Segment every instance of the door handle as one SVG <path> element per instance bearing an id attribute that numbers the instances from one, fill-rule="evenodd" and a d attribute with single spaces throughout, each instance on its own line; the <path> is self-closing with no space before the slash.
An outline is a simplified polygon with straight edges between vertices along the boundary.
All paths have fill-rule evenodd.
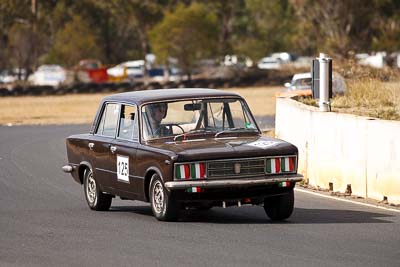
<path id="1" fill-rule="evenodd" d="M 115 153 L 117 149 L 116 146 L 110 146 L 110 151 L 113 153 Z"/>
<path id="2" fill-rule="evenodd" d="M 95 143 L 89 143 L 88 146 L 90 150 L 93 150 L 94 144 Z"/>

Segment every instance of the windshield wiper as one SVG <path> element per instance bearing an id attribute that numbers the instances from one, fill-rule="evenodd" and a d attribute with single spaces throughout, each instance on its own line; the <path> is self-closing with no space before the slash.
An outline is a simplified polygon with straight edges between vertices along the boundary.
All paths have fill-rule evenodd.
<path id="1" fill-rule="evenodd" d="M 255 132 L 253 131 L 257 131 L 257 129 L 251 128 L 228 128 L 230 129 L 220 131 L 215 134 L 214 138 L 216 138 L 220 135 L 226 133 L 241 131 L 250 131 L 248 130 Z"/>
<path id="2" fill-rule="evenodd" d="M 188 135 L 199 133 L 208 133 L 213 132 L 213 131 L 205 129 L 196 129 L 198 130 L 194 129 L 196 130 L 191 130 L 185 133 L 179 134 L 175 136 L 173 140 L 175 141 L 181 137 L 184 137 Z"/>

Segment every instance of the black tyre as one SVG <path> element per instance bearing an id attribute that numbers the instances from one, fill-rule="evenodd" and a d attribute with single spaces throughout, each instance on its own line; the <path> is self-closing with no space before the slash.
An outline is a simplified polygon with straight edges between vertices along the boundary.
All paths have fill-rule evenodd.
<path id="1" fill-rule="evenodd" d="M 151 179 L 149 192 L 150 200 L 152 211 L 154 215 L 158 220 L 163 221 L 171 221 L 176 220 L 178 214 L 178 210 L 177 205 L 173 200 L 173 198 L 168 193 L 164 185 L 162 180 L 158 174 L 154 174 Z"/>
<path id="2" fill-rule="evenodd" d="M 288 193 L 288 194 L 278 196 L 267 198 L 264 199 L 264 209 L 266 213 L 271 220 L 276 221 L 284 220 L 290 217 L 293 211 L 294 207 L 294 192 L 292 188 Z"/>
<path id="3" fill-rule="evenodd" d="M 84 190 L 85 198 L 90 209 L 100 211 L 104 211 L 109 210 L 110 207 L 112 202 L 112 196 L 110 195 L 104 194 L 100 189 L 95 179 L 94 178 L 92 170 L 88 169 L 87 169 L 84 174 Z"/>

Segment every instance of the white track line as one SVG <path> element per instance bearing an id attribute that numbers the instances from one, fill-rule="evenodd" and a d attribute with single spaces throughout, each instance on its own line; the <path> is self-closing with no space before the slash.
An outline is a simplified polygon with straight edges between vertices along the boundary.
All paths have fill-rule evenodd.
<path id="1" fill-rule="evenodd" d="M 329 196 L 319 193 L 315 192 L 311 192 L 308 190 L 301 189 L 299 188 L 295 188 L 295 191 L 299 191 L 300 192 L 317 196 L 334 200 L 351 203 L 359 205 L 364 206 L 381 209 L 394 212 L 400 213 L 400 210 L 394 209 L 376 205 L 364 203 L 346 199 L 338 198 L 340 197 Z"/>

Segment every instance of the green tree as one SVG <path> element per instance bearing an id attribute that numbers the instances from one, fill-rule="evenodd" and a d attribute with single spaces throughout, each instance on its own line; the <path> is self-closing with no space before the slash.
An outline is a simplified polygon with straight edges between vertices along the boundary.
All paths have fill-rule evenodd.
<path id="1" fill-rule="evenodd" d="M 380 26 L 377 35 L 373 37 L 372 42 L 372 49 L 376 51 L 381 51 L 394 52 L 398 52 L 400 49 L 400 17 L 386 18 L 380 21 Z"/>
<path id="2" fill-rule="evenodd" d="M 67 66 L 73 66 L 79 62 L 79 60 L 86 58 L 94 58 L 101 59 L 103 55 L 98 43 L 97 37 L 96 37 L 88 24 L 79 16 L 74 16 L 71 22 L 67 23 L 62 30 L 58 31 L 55 37 L 53 46 L 49 53 L 47 61 L 51 63 L 63 64 Z"/>
<path id="3" fill-rule="evenodd" d="M 7 0 L 1 0 L 0 5 L 0 68 L 15 67 L 24 68 L 29 71 L 37 66 L 39 58 L 46 50 L 46 46 L 49 35 L 47 32 L 49 23 L 47 14 L 53 7 L 53 1 L 43 1 L 38 4 L 38 1 L 24 0 L 19 1 Z"/>
<path id="4" fill-rule="evenodd" d="M 20 24 L 24 24 L 28 25 L 29 23 L 28 17 L 30 12 L 28 5 L 19 3 L 16 3 L 16 1 L 10 0 L 2 0 L 0 3 L 0 65 L 0 69 L 10 67 L 12 59 L 12 55 L 7 54 L 10 51 L 9 46 L 10 33 L 11 29 L 18 20 Z"/>
<path id="5" fill-rule="evenodd" d="M 246 12 L 241 19 L 242 29 L 240 33 L 235 36 L 235 50 L 240 54 L 249 55 L 254 61 L 272 52 L 292 50 L 291 38 L 294 28 L 292 12 L 292 9 L 287 0 L 282 1 L 278 0 L 271 0 L 267 1 L 259 0 L 249 0 L 245 2 L 246 4 Z"/>
<path id="6" fill-rule="evenodd" d="M 398 52 L 400 49 L 400 2 L 395 0 L 375 0 L 377 8 L 379 15 L 374 18 L 373 23 L 374 28 L 372 40 L 372 49 L 377 51 L 381 50 L 389 52 Z"/>
<path id="7" fill-rule="evenodd" d="M 27 24 L 15 23 L 11 28 L 9 32 L 8 47 L 9 62 L 12 66 L 28 70 L 32 69 L 35 65 L 38 59 L 38 54 L 43 52 L 40 48 L 43 44 L 45 38 L 40 31 L 36 31 L 32 29 L 32 25 Z"/>
<path id="8" fill-rule="evenodd" d="M 314 45 L 315 50 L 314 53 L 321 52 L 325 52 L 331 55 L 345 57 L 350 50 L 357 51 L 369 49 L 371 44 L 371 39 L 374 29 L 374 18 L 379 17 L 376 1 L 369 1 L 367 5 L 364 0 L 354 0 L 350 1 L 346 0 L 329 1 L 319 0 L 307 0 L 303 1 L 296 1 L 297 9 L 296 15 L 298 22 L 296 37 L 297 43 L 306 50 Z"/>
<path id="9" fill-rule="evenodd" d="M 233 48 L 233 37 L 235 32 L 236 24 L 241 15 L 244 8 L 245 4 L 243 0 L 222 0 L 218 1 L 210 0 L 203 1 L 197 1 L 200 2 L 206 2 L 208 7 L 210 11 L 215 13 L 218 21 L 218 45 L 219 55 L 222 56 L 234 53 Z"/>
<path id="10" fill-rule="evenodd" d="M 169 57 L 176 58 L 181 69 L 190 77 L 198 60 L 215 56 L 217 49 L 217 28 L 218 28 L 216 16 L 207 9 L 204 4 L 194 3 L 187 7 L 185 5 L 179 4 L 173 12 L 166 12 L 163 21 L 156 25 L 150 33 L 150 40 L 152 47 L 160 62 L 166 63 Z"/>

